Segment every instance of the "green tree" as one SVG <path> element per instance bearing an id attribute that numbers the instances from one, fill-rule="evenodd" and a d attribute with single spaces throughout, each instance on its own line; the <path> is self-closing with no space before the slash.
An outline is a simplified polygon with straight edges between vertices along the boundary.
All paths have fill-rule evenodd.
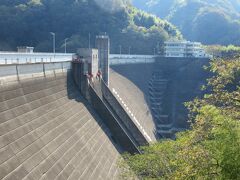
<path id="1" fill-rule="evenodd" d="M 190 110 L 190 117 L 192 121 L 192 125 L 190 130 L 183 132 L 177 134 L 176 140 L 164 140 L 146 147 L 142 147 L 142 154 L 132 155 L 127 154 L 124 156 L 126 164 L 122 163 L 121 166 L 124 169 L 129 166 L 137 175 L 141 179 L 227 179 L 240 179 L 240 173 L 240 100 L 240 59 L 235 59 L 231 60 L 216 60 L 211 62 L 209 69 L 213 74 L 205 88 L 209 92 L 201 99 L 196 99 L 192 102 L 186 104 Z"/>
<path id="2" fill-rule="evenodd" d="M 51 51 L 51 36 L 49 32 L 56 32 L 56 47 L 58 52 L 64 50 L 63 41 L 65 38 L 69 38 L 68 43 L 68 50 L 72 52 L 76 52 L 76 49 L 82 47 L 88 47 L 88 36 L 91 32 L 91 43 L 94 48 L 94 37 L 101 32 L 107 32 L 111 39 L 111 53 L 119 53 L 119 45 L 122 45 L 123 53 L 128 53 L 128 49 L 131 45 L 131 52 L 138 54 L 153 54 L 153 48 L 157 45 L 157 41 L 162 42 L 169 38 L 181 38 L 181 34 L 173 25 L 154 16 L 143 12 L 133 7 L 125 0 L 121 0 L 116 4 L 112 1 L 104 1 L 104 3 L 109 2 L 106 7 L 103 7 L 102 1 L 96 0 L 29 0 L 19 1 L 21 0 L 7 1 L 5 0 L 0 2 L 0 50 L 14 50 L 17 46 L 21 46 L 25 45 L 30 46 L 34 46 L 36 51 Z M 124 5 L 124 6 L 113 8 L 119 3 Z M 112 7 L 109 10 L 107 7 Z"/>

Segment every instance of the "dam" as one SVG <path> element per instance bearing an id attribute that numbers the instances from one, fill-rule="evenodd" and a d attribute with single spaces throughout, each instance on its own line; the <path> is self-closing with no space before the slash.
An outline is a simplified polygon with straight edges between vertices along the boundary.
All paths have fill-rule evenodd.
<path id="1" fill-rule="evenodd" d="M 0 179 L 105 179 L 120 179 L 121 173 L 118 163 L 122 153 L 127 152 L 134 154 L 141 153 L 140 146 L 154 143 L 160 138 L 174 138 L 174 133 L 188 128 L 187 120 L 187 111 L 183 103 L 191 100 L 196 96 L 201 96 L 200 88 L 208 76 L 201 67 L 208 64 L 208 59 L 178 59 L 147 56 L 110 55 L 109 85 L 101 80 L 94 79 L 94 83 L 89 83 L 84 72 L 86 68 L 83 61 L 66 61 L 66 54 L 62 60 L 42 62 L 29 62 L 21 64 L 11 63 L 3 63 L 0 67 Z"/>
<path id="2" fill-rule="evenodd" d="M 40 71 L 42 64 L 19 66 L 19 77 L 8 75 L 14 72 L 15 66 L 1 66 L 1 77 L 4 77 L 3 72 L 9 72 L 2 82 L 0 90 L 1 97 L 0 115 L 1 119 L 0 130 L 0 146 L 1 150 L 0 173 L 1 179 L 74 179 L 79 176 L 81 179 L 118 179 L 119 171 L 118 173 L 117 161 L 124 149 L 118 142 L 104 122 L 103 118 L 99 116 L 91 105 L 83 98 L 74 82 L 71 73 L 71 66 L 69 61 L 64 63 L 45 64 L 45 74 Z M 152 96 L 149 92 L 150 84 L 155 76 L 155 73 L 160 71 L 155 64 L 124 64 L 112 66 L 110 76 L 110 88 L 114 88 L 119 97 L 126 105 L 134 115 L 151 139 L 156 140 L 157 133 L 162 127 L 158 128 L 159 122 L 155 122 L 151 107 L 151 100 Z M 183 93 L 188 93 L 192 91 L 192 82 L 197 88 L 205 76 L 199 77 L 188 76 L 197 69 L 201 70 L 202 60 L 196 67 L 196 62 L 189 63 L 189 65 L 180 68 L 178 73 L 183 76 L 178 78 L 167 88 L 176 90 L 166 95 L 166 97 L 176 94 L 172 101 L 175 102 L 175 112 L 170 116 L 180 116 L 178 112 L 182 111 L 180 102 L 185 100 L 176 98 Z M 174 121 L 176 129 L 180 127 L 185 128 L 185 123 L 183 119 L 180 121 Z M 197 92 L 188 95 L 193 97 Z M 169 77 L 161 77 L 172 81 Z M 158 65 L 163 67 L 163 62 Z M 172 112 L 170 107 L 167 112 Z M 34 73 L 28 70 L 34 69 Z M 172 67 L 172 72 L 176 68 Z M 186 80 L 188 82 L 180 84 Z M 191 69 L 194 65 L 195 69 Z M 167 125 L 172 123 L 167 122 Z"/>
<path id="3" fill-rule="evenodd" d="M 7 84 L 1 85 L 0 92 L 1 96 L 0 123 L 0 179 L 98 179 L 114 179 L 118 177 L 117 161 L 120 155 L 123 150 L 115 143 L 109 130 L 93 109 L 80 94 L 69 73 L 70 64 L 65 64 L 63 71 L 50 70 L 50 66 L 45 76 L 39 74 L 39 72 L 32 74 L 35 76 L 19 75 L 19 81 L 8 82 Z M 3 72 L 3 67 L 1 67 L 1 72 Z"/>
<path id="4" fill-rule="evenodd" d="M 129 106 L 136 111 L 137 117 L 141 120 L 142 124 L 146 125 L 148 130 L 150 129 L 155 132 L 157 138 L 174 138 L 175 133 L 189 128 L 189 125 L 187 121 L 187 109 L 183 104 L 192 100 L 196 97 L 201 97 L 203 93 L 201 90 L 201 86 L 205 84 L 209 74 L 202 68 L 209 64 L 209 59 L 183 58 L 169 58 L 157 57 L 153 63 L 120 64 L 111 66 L 110 87 L 114 88 L 118 92 L 120 97 L 126 101 Z"/>

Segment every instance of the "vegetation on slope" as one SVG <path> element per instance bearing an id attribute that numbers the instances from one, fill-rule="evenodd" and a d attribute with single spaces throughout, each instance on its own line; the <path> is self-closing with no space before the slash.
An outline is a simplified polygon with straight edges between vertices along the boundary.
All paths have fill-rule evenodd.
<path id="1" fill-rule="evenodd" d="M 205 95 L 204 99 L 196 99 L 188 104 L 190 111 L 190 118 L 192 121 L 192 126 L 191 130 L 185 132 L 179 133 L 176 140 L 163 140 L 148 147 L 142 147 L 143 154 L 131 156 L 126 154 L 125 158 L 132 170 L 142 179 L 229 179 L 240 179 L 240 92 L 240 59 L 233 59 L 231 60 L 216 60 L 211 63 L 210 69 L 214 76 L 208 80 L 207 88 L 210 93 Z M 130 179 L 130 174 L 122 174 L 126 179 Z M 127 169 L 129 166 L 122 166 L 123 169 Z"/>
<path id="2" fill-rule="evenodd" d="M 132 6 L 124 0 L 113 1 L 109 0 L 23 0 L 15 0 L 11 1 L 3 0 L 0 3 L 0 50 L 14 50 L 18 46 L 28 45 L 36 47 L 36 51 L 51 51 L 52 47 L 52 39 L 50 32 L 56 32 L 57 51 L 63 51 L 64 47 L 64 39 L 68 37 L 68 48 L 71 52 L 75 52 L 76 48 L 83 47 L 88 47 L 89 32 L 91 35 L 91 45 L 94 46 L 95 35 L 99 34 L 99 32 L 107 32 L 111 38 L 111 50 L 113 54 L 119 52 L 120 44 L 122 47 L 122 53 L 127 53 L 131 45 L 131 53 L 148 54 L 152 54 L 154 48 L 159 41 L 161 45 L 164 40 L 171 38 L 181 38 L 181 34 L 173 25 L 154 16 L 140 11 Z"/>
<path id="3" fill-rule="evenodd" d="M 139 4 L 139 0 L 133 0 L 133 4 L 140 8 L 156 15 L 169 21 L 178 27 L 186 38 L 190 40 L 199 41 L 205 44 L 218 44 L 227 45 L 229 44 L 240 45 L 240 20 L 240 0 L 175 0 L 142 0 L 141 5 Z M 145 6 L 142 5 L 145 4 Z"/>
<path id="4" fill-rule="evenodd" d="M 205 48 L 208 54 L 210 54 L 214 56 L 215 57 L 222 57 L 227 58 L 240 57 L 240 47 L 238 46 L 231 45 L 225 46 L 216 45 L 212 45 L 210 46 L 205 46 Z"/>

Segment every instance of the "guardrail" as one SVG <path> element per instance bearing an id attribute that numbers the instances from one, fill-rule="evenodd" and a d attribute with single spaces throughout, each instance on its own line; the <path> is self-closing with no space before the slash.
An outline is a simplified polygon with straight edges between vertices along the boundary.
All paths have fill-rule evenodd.
<path id="1" fill-rule="evenodd" d="M 54 62 L 59 62 L 68 61 L 72 60 L 72 56 L 75 54 L 70 53 L 64 54 L 66 53 L 28 53 L 8 52 L 0 52 L 0 65 L 3 64 L 24 64 L 33 63 Z M 109 55 L 110 61 L 110 65 L 125 64 L 146 63 L 151 63 L 155 62 L 155 57 L 157 56 L 147 55 L 135 55 L 115 54 L 111 54 Z"/>
<path id="2" fill-rule="evenodd" d="M 110 57 L 110 65 L 126 64 L 130 64 L 145 63 L 154 63 L 155 61 L 156 56 L 150 55 L 129 55 L 121 54 L 123 55 L 119 54 L 111 54 Z"/>
<path id="3" fill-rule="evenodd" d="M 110 54 L 110 56 L 108 56 L 112 59 L 121 58 L 141 58 L 139 59 L 146 58 L 144 59 L 153 58 L 157 57 L 154 55 L 136 55 L 122 54 Z"/>
<path id="4" fill-rule="evenodd" d="M 18 81 L 22 79 L 24 79 L 36 77 L 41 77 L 41 76 L 45 77 L 49 75 L 56 75 L 56 73 L 61 72 L 65 72 L 71 69 L 71 63 L 70 61 L 66 61 L 64 62 L 50 62 L 26 64 L 16 64 L 0 65 L 0 84 L 5 82 L 14 81 Z"/>
<path id="5" fill-rule="evenodd" d="M 19 64 L 34 63 L 53 62 L 60 62 L 73 60 L 72 59 L 73 54 L 71 53 L 32 53 L 27 53 L 9 52 L 0 52 L 0 64 Z"/>

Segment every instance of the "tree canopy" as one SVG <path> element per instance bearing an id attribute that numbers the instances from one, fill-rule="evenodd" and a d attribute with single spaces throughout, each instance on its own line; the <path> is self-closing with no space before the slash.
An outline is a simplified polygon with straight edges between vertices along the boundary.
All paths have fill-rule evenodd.
<path id="1" fill-rule="evenodd" d="M 155 144 L 142 148 L 143 153 L 132 156 L 127 154 L 125 157 L 128 167 L 124 163 L 120 166 L 124 169 L 130 168 L 142 179 L 228 179 L 240 179 L 240 163 L 240 58 L 229 60 L 214 60 L 208 68 L 214 75 L 208 80 L 208 84 L 204 87 L 208 93 L 201 99 L 196 99 L 192 102 L 186 103 L 190 111 L 189 117 L 192 122 L 191 130 L 186 131 L 178 134 L 176 140 L 162 140 Z M 124 179 L 130 178 L 130 174 L 123 174 Z"/>
<path id="2" fill-rule="evenodd" d="M 3 0 L 0 4 L 0 50 L 14 50 L 18 46 L 26 45 L 35 47 L 36 51 L 50 51 L 52 47 L 50 31 L 56 33 L 57 52 L 64 51 L 64 39 L 68 38 L 68 51 L 75 52 L 76 48 L 83 47 L 88 47 L 89 32 L 91 35 L 91 46 L 94 47 L 94 37 L 101 32 L 107 32 L 111 39 L 111 50 L 113 54 L 119 52 L 119 47 L 121 44 L 123 53 L 128 53 L 128 48 L 131 46 L 132 53 L 147 54 L 153 54 L 153 49 L 159 41 L 160 43 L 169 38 L 182 38 L 178 29 L 166 21 L 160 19 L 155 16 L 145 13 L 131 6 L 128 1 L 122 0 L 115 1 L 105 0 L 102 1 L 96 0 L 16 0 L 11 1 Z"/>
<path id="3" fill-rule="evenodd" d="M 221 57 L 228 58 L 239 57 L 240 55 L 240 47 L 238 46 L 231 45 L 225 46 L 215 45 L 211 45 L 209 46 L 205 46 L 205 48 L 208 54 L 210 54 L 216 57 Z"/>
<path id="4" fill-rule="evenodd" d="M 154 14 L 158 16 L 167 20 L 177 26 L 182 33 L 186 39 L 194 41 L 199 41 L 205 44 L 216 44 L 227 45 L 229 44 L 240 45 L 240 39 L 239 41 L 240 33 L 240 0 L 140 0 L 133 0 L 133 4 L 138 7 L 146 11 Z"/>

